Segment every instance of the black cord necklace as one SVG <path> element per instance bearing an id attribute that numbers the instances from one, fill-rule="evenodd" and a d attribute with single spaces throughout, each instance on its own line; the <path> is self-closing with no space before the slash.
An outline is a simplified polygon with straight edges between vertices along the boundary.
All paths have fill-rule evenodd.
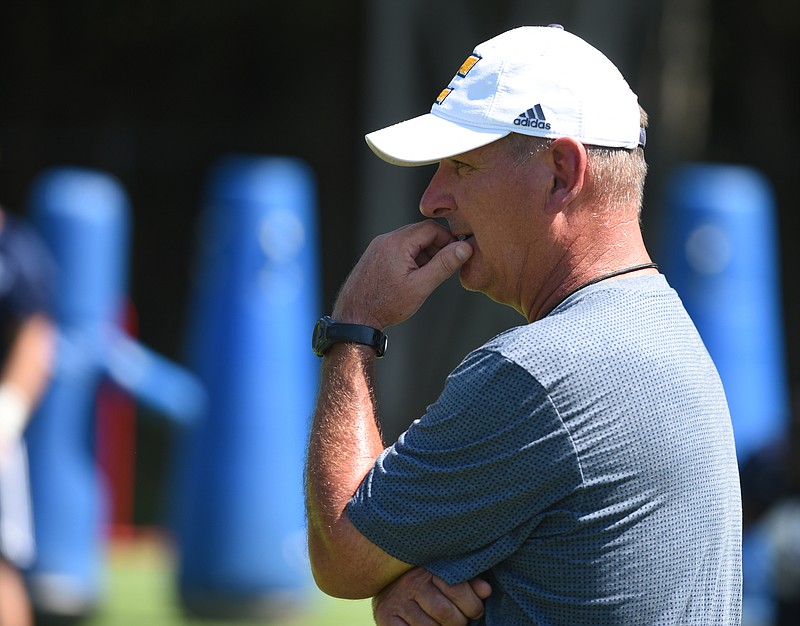
<path id="1" fill-rule="evenodd" d="M 567 299 L 582 289 L 611 278 L 641 270 L 648 269 L 658 269 L 658 265 L 652 262 L 650 263 L 640 264 L 624 268 L 605 274 L 599 276 L 579 286 L 568 294 L 562 299 L 559 302 L 552 310 L 556 308 Z"/>
<path id="2" fill-rule="evenodd" d="M 651 263 L 641 264 L 620 269 L 597 277 L 581 285 L 576 289 L 572 291 L 570 295 L 589 286 L 617 276 L 641 270 L 653 268 L 654 269 L 658 269 L 658 265 L 652 262 Z"/>

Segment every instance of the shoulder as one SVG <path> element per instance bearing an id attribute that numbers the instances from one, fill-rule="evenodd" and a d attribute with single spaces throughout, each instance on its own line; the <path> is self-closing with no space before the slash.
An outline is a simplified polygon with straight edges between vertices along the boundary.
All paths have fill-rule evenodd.
<path id="1" fill-rule="evenodd" d="M 578 291 L 569 297 L 536 325 L 541 335 L 556 338 L 561 335 L 569 335 L 571 341 L 577 337 L 598 348 L 610 345 L 619 350 L 620 344 L 605 339 L 622 340 L 627 336 L 645 335 L 662 327 L 666 321 L 677 322 L 682 318 L 689 319 L 677 294 L 669 285 L 664 276 L 659 274 L 625 278 L 596 284 Z"/>
<path id="2" fill-rule="evenodd" d="M 23 220 L 4 212 L 2 230 L 0 230 L 0 296 L 4 301 L 6 307 L 10 306 L 20 314 L 46 309 L 51 300 L 57 268 L 47 248 L 35 229 Z"/>
<path id="3" fill-rule="evenodd" d="M 2 229 L 0 229 L 0 248 L 10 254 L 29 257 L 36 259 L 49 257 L 44 242 L 36 230 L 24 220 L 4 211 Z"/>
<path id="4" fill-rule="evenodd" d="M 506 331 L 491 340 L 482 348 L 494 352 L 519 366 L 550 390 L 557 384 L 571 380 L 570 374 L 580 374 L 581 378 L 619 364 L 640 362 L 644 355 L 658 356 L 667 353 L 677 345 L 696 345 L 696 331 L 678 296 L 662 275 L 628 278 L 592 286 L 571 295 L 543 319 Z"/>

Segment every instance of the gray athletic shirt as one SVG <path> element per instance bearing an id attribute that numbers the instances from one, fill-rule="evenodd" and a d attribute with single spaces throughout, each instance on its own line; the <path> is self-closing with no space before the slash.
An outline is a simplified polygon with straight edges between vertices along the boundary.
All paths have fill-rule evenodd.
<path id="1" fill-rule="evenodd" d="M 467 356 L 448 378 L 440 398 L 378 459 L 347 507 L 349 518 L 366 537 L 399 560 L 424 567 L 452 584 L 482 574 L 494 587 L 481 623 L 504 626 L 521 624 L 587 626 L 658 624 L 737 625 L 741 619 L 741 506 L 738 475 L 730 417 L 719 376 L 679 298 L 660 274 L 602 282 L 576 292 L 540 321 L 506 331 Z"/>

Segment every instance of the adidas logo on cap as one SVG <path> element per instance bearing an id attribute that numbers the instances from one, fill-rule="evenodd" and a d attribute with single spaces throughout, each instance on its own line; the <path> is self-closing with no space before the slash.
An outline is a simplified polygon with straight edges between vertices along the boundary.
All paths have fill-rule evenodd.
<path id="1" fill-rule="evenodd" d="M 542 129 L 546 130 L 550 130 L 551 126 L 546 120 L 544 113 L 540 104 L 536 104 L 535 106 L 521 113 L 513 122 L 516 126 L 530 127 Z"/>

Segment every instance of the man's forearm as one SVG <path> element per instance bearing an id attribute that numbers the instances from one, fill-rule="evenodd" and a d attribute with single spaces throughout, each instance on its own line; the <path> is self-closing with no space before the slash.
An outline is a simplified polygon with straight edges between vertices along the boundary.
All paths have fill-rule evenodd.
<path id="1" fill-rule="evenodd" d="M 357 530 L 344 511 L 348 502 L 383 450 L 373 389 L 375 353 L 372 348 L 357 344 L 336 344 L 328 351 L 323 363 L 320 389 L 309 441 L 306 477 L 309 555 L 315 579 L 320 588 L 331 595 L 353 598 L 371 597 L 412 567 L 386 553 Z M 332 316 L 338 322 L 361 324 L 382 330 L 400 323 L 415 313 L 432 291 L 463 264 L 472 252 L 470 245 L 458 241 L 448 229 L 431 219 L 378 237 L 370 244 L 340 290 Z"/>
<path id="2" fill-rule="evenodd" d="M 17 332 L 9 353 L 0 373 L 0 465 L 21 436 L 33 410 L 49 383 L 54 351 L 55 331 L 53 324 L 49 318 L 43 315 L 34 315 L 24 321 Z"/>
<path id="3" fill-rule="evenodd" d="M 351 524 L 345 513 L 347 503 L 384 448 L 377 422 L 372 380 L 375 358 L 371 348 L 354 344 L 338 344 L 330 350 L 323 363 L 319 395 L 310 434 L 306 480 L 309 550 L 313 573 L 320 588 L 333 595 L 352 597 L 367 597 L 393 578 L 383 580 L 381 564 L 369 562 L 373 556 L 370 550 L 364 550 L 365 540 Z M 352 576 L 347 571 L 352 564 L 360 575 Z"/>
<path id="4" fill-rule="evenodd" d="M 28 318 L 23 322 L 18 331 L 0 375 L 0 383 L 11 385 L 20 392 L 31 406 L 37 403 L 49 383 L 55 348 L 55 326 L 49 318 L 41 314 L 37 314 Z"/>

